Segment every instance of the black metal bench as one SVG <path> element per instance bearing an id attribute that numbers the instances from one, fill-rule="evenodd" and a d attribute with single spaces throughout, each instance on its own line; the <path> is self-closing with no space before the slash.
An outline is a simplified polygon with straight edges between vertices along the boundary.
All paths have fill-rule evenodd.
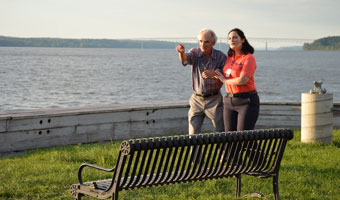
<path id="1" fill-rule="evenodd" d="M 79 169 L 78 174 L 79 183 L 71 185 L 71 193 L 73 197 L 80 200 L 82 196 L 88 195 L 101 199 L 111 198 L 117 200 L 119 191 L 124 190 L 170 184 L 205 180 L 229 177 L 236 177 L 236 197 L 240 196 L 241 190 L 241 174 L 249 175 L 262 178 L 273 177 L 273 187 L 275 199 L 279 199 L 278 177 L 280 164 L 287 141 L 293 138 L 293 132 L 289 129 L 264 129 L 262 130 L 244 131 L 223 133 L 201 134 L 190 136 L 172 136 L 138 139 L 134 139 L 122 142 L 117 161 L 113 169 L 108 169 L 91 164 L 82 164 Z M 82 177 L 82 172 L 85 166 L 112 173 L 114 178 L 88 182 L 83 182 Z"/>

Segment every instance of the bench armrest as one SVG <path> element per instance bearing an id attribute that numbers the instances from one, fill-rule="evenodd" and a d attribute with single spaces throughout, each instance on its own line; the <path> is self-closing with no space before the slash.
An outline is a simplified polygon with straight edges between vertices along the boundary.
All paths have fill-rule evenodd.
<path id="1" fill-rule="evenodd" d="M 82 178 L 81 176 L 83 168 L 88 167 L 94 168 L 100 170 L 107 172 L 114 172 L 115 169 L 114 168 L 110 169 L 106 168 L 93 164 L 83 163 L 80 167 L 78 171 L 78 180 L 80 184 L 83 184 Z"/>

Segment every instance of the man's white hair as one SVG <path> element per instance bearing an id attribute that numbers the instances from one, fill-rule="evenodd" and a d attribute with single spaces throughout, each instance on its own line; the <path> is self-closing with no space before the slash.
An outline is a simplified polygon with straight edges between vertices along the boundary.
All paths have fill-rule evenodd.
<path id="1" fill-rule="evenodd" d="M 199 41 L 201 38 L 201 34 L 204 33 L 209 33 L 211 37 L 212 37 L 215 42 L 217 42 L 217 37 L 215 33 L 210 29 L 205 28 L 201 30 L 200 31 L 197 37 Z"/>

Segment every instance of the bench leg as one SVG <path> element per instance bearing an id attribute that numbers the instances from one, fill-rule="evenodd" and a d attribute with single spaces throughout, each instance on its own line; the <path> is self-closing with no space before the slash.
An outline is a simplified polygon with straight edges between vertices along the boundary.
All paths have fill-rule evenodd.
<path id="1" fill-rule="evenodd" d="M 115 192 L 112 196 L 112 200 L 118 200 L 118 192 Z"/>
<path id="2" fill-rule="evenodd" d="M 81 200 L 81 199 L 83 195 L 81 194 L 77 194 L 76 200 Z"/>
<path id="3" fill-rule="evenodd" d="M 71 191 L 71 195 L 77 200 L 81 200 L 81 197 L 84 195 L 77 192 L 80 186 L 77 184 L 73 184 L 73 186 L 72 184 L 70 189 Z"/>
<path id="4" fill-rule="evenodd" d="M 274 198 L 275 200 L 279 200 L 280 199 L 279 194 L 278 179 L 278 173 L 277 175 L 273 177 L 273 184 Z"/>
<path id="5" fill-rule="evenodd" d="M 236 175 L 236 197 L 240 197 L 241 193 L 241 174 L 237 174 L 239 175 Z"/>

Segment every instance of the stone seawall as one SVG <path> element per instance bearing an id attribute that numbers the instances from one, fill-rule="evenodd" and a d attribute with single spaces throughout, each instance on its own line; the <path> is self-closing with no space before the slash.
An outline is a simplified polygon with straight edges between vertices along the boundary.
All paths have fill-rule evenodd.
<path id="1" fill-rule="evenodd" d="M 170 103 L 126 104 L 120 105 L 60 109 L 36 110 L 0 111 L 0 152 L 11 152 L 37 148 L 41 148 L 73 144 L 86 143 L 134 138 L 161 136 L 172 134 L 187 134 L 188 130 L 187 114 L 189 107 L 188 102 L 174 102 Z M 301 107 L 300 103 L 292 103 L 268 102 L 266 103 L 261 103 L 260 114 L 256 128 L 272 128 L 277 127 L 300 128 L 301 118 Z M 334 128 L 340 128 L 340 104 L 334 104 Z M 203 131 L 213 131 L 210 120 L 205 119 L 203 127 Z"/>

